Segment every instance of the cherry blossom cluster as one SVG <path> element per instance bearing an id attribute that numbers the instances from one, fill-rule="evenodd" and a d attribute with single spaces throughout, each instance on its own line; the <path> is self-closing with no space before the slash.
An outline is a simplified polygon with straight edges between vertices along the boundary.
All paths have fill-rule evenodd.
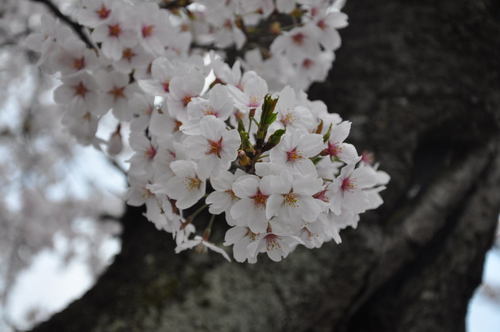
<path id="1" fill-rule="evenodd" d="M 347 26 L 347 15 L 339 11 L 345 1 L 319 0 L 257 0 L 253 1 L 241 0 L 224 1 L 214 0 L 198 0 L 190 8 L 193 36 L 196 43 L 203 45 L 211 44 L 222 49 L 234 45 L 239 52 L 237 52 L 244 60 L 245 68 L 259 73 L 273 89 L 279 89 L 287 85 L 300 89 L 307 89 L 313 81 L 324 81 L 334 59 L 334 51 L 340 47 L 341 40 L 337 30 Z"/>
<path id="2" fill-rule="evenodd" d="M 259 253 L 266 253 L 272 260 L 279 261 L 298 245 L 315 248 L 330 240 L 340 242 L 339 230 L 349 226 L 356 227 L 360 214 L 383 203 L 379 193 L 389 180 L 388 175 L 374 167 L 366 156 L 360 156 L 354 146 L 345 142 L 352 124 L 329 112 L 323 102 L 309 100 L 302 90 L 315 80 L 324 78 L 333 59 L 333 52 L 341 44 L 336 29 L 346 25 L 346 16 L 339 11 L 338 6 L 322 0 L 258 1 L 181 1 L 179 7 L 164 9 L 155 3 L 111 0 L 85 0 L 74 8 L 72 14 L 88 33 L 90 39 L 82 41 L 67 27 L 47 17 L 43 19 L 41 30 L 28 38 L 27 44 L 41 53 L 39 63 L 44 70 L 58 76 L 62 83 L 54 92 L 54 100 L 66 109 L 63 122 L 71 133 L 83 144 L 91 144 L 98 148 L 105 143 L 109 154 L 119 154 L 122 148 L 122 125 L 130 128 L 129 144 L 134 153 L 130 159 L 128 205 L 146 205 L 146 216 L 157 228 L 172 233 L 177 245 L 176 252 L 195 247 L 212 249 L 230 260 L 225 250 L 210 241 L 214 222 L 224 221 L 230 227 L 225 234 L 224 245 L 233 247 L 233 256 L 239 262 L 256 262 Z M 264 59 L 260 49 L 250 49 L 249 38 L 257 38 L 263 20 L 276 29 Z M 236 60 L 232 66 L 226 63 L 222 54 L 203 51 L 201 45 L 210 49 L 231 47 L 234 43 L 237 49 L 247 48 L 244 60 Z M 99 122 L 110 110 L 119 123 L 108 141 L 96 137 Z M 199 233 L 201 219 L 199 215 L 207 212 L 212 217 Z M 288 18 L 293 22 L 288 30 L 281 26 Z"/>
<path id="3" fill-rule="evenodd" d="M 212 216 L 223 214 L 226 222 L 231 228 L 226 232 L 224 245 L 233 245 L 233 256 L 238 261 L 256 262 L 259 253 L 266 253 L 272 260 L 279 261 L 299 244 L 313 249 L 332 239 L 340 243 L 339 231 L 346 226 L 356 226 L 360 214 L 383 203 L 379 194 L 388 180 L 387 174 L 376 169 L 358 154 L 354 146 L 344 142 L 350 131 L 350 122 L 342 121 L 339 115 L 329 113 L 322 102 L 310 102 L 304 92 L 298 93 L 289 86 L 276 93 L 269 92 L 267 83 L 253 71 L 242 73 L 226 65 L 224 73 L 204 93 L 198 80 L 182 76 L 174 77 L 171 82 L 171 91 L 166 97 L 166 104 L 154 109 L 149 120 L 148 134 L 144 134 L 144 127 L 134 127 L 129 143 L 136 152 L 131 159 L 129 205 L 147 205 L 147 216 L 158 228 L 174 234 L 178 243 L 177 251 L 201 245 L 226 255 L 222 250 L 209 242 L 213 219 L 201 235 L 195 235 L 195 217 L 206 208 Z M 138 82 L 146 92 L 156 95 L 160 82 L 147 80 Z M 168 59 L 160 59 L 164 64 L 168 63 Z"/>
<path id="4" fill-rule="evenodd" d="M 70 13 L 91 36 L 87 44 L 76 38 L 70 29 L 49 17 L 42 17 L 41 31 L 30 36 L 25 44 L 33 50 L 41 53 L 39 65 L 49 73 L 57 73 L 64 83 L 55 94 L 55 101 L 63 105 L 69 105 L 73 112 L 65 114 L 64 125 L 84 144 L 99 144 L 95 137 L 99 120 L 110 108 L 120 121 L 129 121 L 134 115 L 131 106 L 139 101 L 132 101 L 137 93 L 142 93 L 136 84 L 139 79 L 158 79 L 159 71 L 153 70 L 153 61 L 160 56 L 184 61 L 203 63 L 205 49 L 217 49 L 224 56 L 224 47 L 236 46 L 244 69 L 255 71 L 265 79 L 274 91 L 288 85 L 298 89 L 305 89 L 314 81 L 320 81 L 325 79 L 334 57 L 333 51 L 340 46 L 340 39 L 337 29 L 347 26 L 347 16 L 338 9 L 344 1 L 314 0 L 269 0 L 247 1 L 240 0 L 224 1 L 213 0 L 179 1 L 180 5 L 171 9 L 162 9 L 155 3 L 130 0 L 88 0 L 77 2 Z M 156 95 L 161 95 L 168 91 L 171 76 L 161 77 L 164 91 Z M 118 130 L 114 142 L 121 139 Z M 119 147 L 115 144 L 111 150 L 119 151 Z M 286 28 L 280 24 L 292 22 Z M 208 71 L 213 70 L 218 73 L 214 65 Z"/>

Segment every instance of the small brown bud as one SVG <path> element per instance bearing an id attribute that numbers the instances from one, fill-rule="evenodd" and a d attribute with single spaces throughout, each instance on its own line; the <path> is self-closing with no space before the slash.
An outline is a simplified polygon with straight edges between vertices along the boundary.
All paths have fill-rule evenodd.
<path id="1" fill-rule="evenodd" d="M 250 165 L 251 161 L 251 159 L 246 155 L 245 151 L 241 150 L 238 151 L 238 156 L 239 164 L 242 166 L 246 166 Z"/>
<path id="2" fill-rule="evenodd" d="M 271 27 L 269 29 L 271 33 L 277 35 L 281 34 L 281 24 L 278 22 L 274 22 L 269 26 Z"/>

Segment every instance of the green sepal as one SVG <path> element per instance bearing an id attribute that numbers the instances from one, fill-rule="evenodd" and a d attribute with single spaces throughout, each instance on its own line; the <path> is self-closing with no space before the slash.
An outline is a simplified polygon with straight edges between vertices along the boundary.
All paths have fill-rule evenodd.
<path id="1" fill-rule="evenodd" d="M 263 150 L 263 151 L 267 151 L 271 149 L 280 143 L 281 137 L 285 134 L 286 130 L 284 129 L 278 129 L 270 136 L 266 144 L 264 145 Z"/>
<path id="2" fill-rule="evenodd" d="M 324 143 L 328 141 L 330 137 L 331 134 L 332 124 L 331 122 L 330 124 L 327 131 L 323 137 L 323 141 Z"/>

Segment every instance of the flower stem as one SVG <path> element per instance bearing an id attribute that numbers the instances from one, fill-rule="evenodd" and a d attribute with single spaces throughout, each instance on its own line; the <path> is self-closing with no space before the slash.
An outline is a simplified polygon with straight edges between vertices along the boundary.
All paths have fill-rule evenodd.
<path id="1" fill-rule="evenodd" d="M 187 217 L 185 222 L 183 223 L 183 227 L 185 227 L 189 224 L 193 222 L 196 217 L 205 209 L 208 207 L 208 204 L 204 204 L 196 210 L 189 216 Z"/>

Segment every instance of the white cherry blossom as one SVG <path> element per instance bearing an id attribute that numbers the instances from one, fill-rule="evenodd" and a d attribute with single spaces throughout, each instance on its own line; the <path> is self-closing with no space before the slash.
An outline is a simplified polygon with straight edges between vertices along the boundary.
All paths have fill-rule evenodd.
<path id="1" fill-rule="evenodd" d="M 190 136 L 185 139 L 184 143 L 189 156 L 193 159 L 198 161 L 199 165 L 203 165 L 200 169 L 200 174 L 204 177 L 208 177 L 216 172 L 220 170 L 225 170 L 229 169 L 231 162 L 235 160 L 237 156 L 237 150 L 241 143 L 239 133 L 235 130 L 226 130 L 226 126 L 223 121 L 212 116 L 207 116 L 200 120 L 200 135 Z"/>
<path id="2" fill-rule="evenodd" d="M 92 33 L 91 38 L 97 43 L 102 43 L 101 49 L 104 55 L 114 60 L 119 60 L 122 56 L 124 48 L 129 48 L 134 46 L 137 44 L 138 40 L 137 34 L 135 30 L 135 19 L 130 12 L 123 10 L 118 11 L 114 10 L 106 20 L 106 22 L 97 26 Z"/>
<path id="3" fill-rule="evenodd" d="M 119 1 L 113 0 L 86 0 L 83 4 L 83 6 L 77 9 L 75 14 L 77 18 L 80 23 L 90 27 L 94 28 L 100 25 L 107 23 L 110 19 L 119 6 Z"/>
<path id="4" fill-rule="evenodd" d="M 231 228 L 226 232 L 224 245 L 227 246 L 233 245 L 233 255 L 235 260 L 240 263 L 246 261 L 250 263 L 257 263 L 257 256 L 254 249 L 248 246 L 252 243 L 259 240 L 263 236 L 252 232 L 249 227 L 236 226 Z"/>
<path id="5" fill-rule="evenodd" d="M 332 127 L 327 145 L 327 146 L 322 154 L 327 155 L 336 160 L 339 160 L 349 164 L 356 162 L 359 158 L 358 154 L 355 147 L 351 144 L 347 143 L 344 143 L 344 141 L 348 136 L 351 126 L 351 122 L 345 121 L 341 123 Z"/>
<path id="6" fill-rule="evenodd" d="M 105 110 L 113 109 L 113 113 L 118 120 L 129 121 L 132 119 L 133 111 L 130 106 L 131 101 L 135 95 L 137 89 L 134 84 L 129 84 L 129 79 L 127 75 L 119 72 L 111 72 L 101 71 L 95 74 L 98 80 L 98 82 L 102 91 L 100 95 L 100 101 L 103 108 Z"/>
<path id="7" fill-rule="evenodd" d="M 169 88 L 170 92 L 167 98 L 167 107 L 170 114 L 177 119 L 181 121 L 186 121 L 188 117 L 187 114 L 187 107 L 188 105 L 194 97 L 198 97 L 201 93 L 204 85 L 204 77 L 199 73 L 192 73 L 191 75 L 179 76 L 174 77 L 171 82 Z"/>
<path id="8" fill-rule="evenodd" d="M 321 135 L 317 134 L 310 134 L 303 131 L 298 130 L 294 131 L 287 131 L 282 138 L 280 143 L 270 152 L 270 161 L 284 166 L 288 169 L 294 171 L 304 174 L 316 174 L 315 164 L 309 159 L 319 154 L 324 149 L 323 139 Z"/>
<path id="9" fill-rule="evenodd" d="M 60 46 L 55 48 L 55 50 L 49 61 L 47 66 L 50 67 L 49 71 L 53 73 L 59 71 L 62 76 L 68 76 L 88 70 L 93 70 L 98 67 L 99 63 L 95 52 L 87 48 L 82 42 L 72 39 L 64 41 L 66 42 L 60 44 Z"/>
<path id="10" fill-rule="evenodd" d="M 103 107 L 99 103 L 98 99 L 99 91 L 98 85 L 93 77 L 86 73 L 82 73 L 75 76 L 67 77 L 62 80 L 63 84 L 58 87 L 54 92 L 54 100 L 58 103 L 66 106 L 74 112 L 77 112 L 82 115 L 85 113 L 90 112 L 97 115 L 102 114 Z"/>
<path id="11" fill-rule="evenodd" d="M 159 10 L 157 3 L 145 3 L 138 7 L 136 15 L 138 28 L 139 42 L 146 50 L 155 55 L 161 55 L 169 42 L 174 36 L 172 32 L 174 29 L 170 22 L 170 18 L 166 11 Z"/>
<path id="12" fill-rule="evenodd" d="M 313 175 L 301 176 L 303 175 L 293 175 L 287 172 L 283 172 L 278 176 L 272 176 L 270 179 L 270 186 L 271 194 L 268 199 L 266 209 L 266 218 L 270 219 L 275 216 L 279 216 L 278 220 L 283 222 L 292 227 L 301 228 L 305 222 L 313 222 L 317 219 L 321 211 L 321 206 L 313 196 L 322 190 L 322 180 Z"/>
<path id="13" fill-rule="evenodd" d="M 131 165 L 130 170 L 131 173 L 152 175 L 153 167 L 153 162 L 157 155 L 158 148 L 157 144 L 152 141 L 145 136 L 143 132 L 131 132 L 129 139 L 130 146 L 135 152 L 129 161 Z"/>
<path id="14" fill-rule="evenodd" d="M 362 166 L 355 168 L 355 163 L 351 163 L 343 167 L 339 176 L 334 180 L 333 187 L 333 194 L 331 198 L 331 208 L 334 213 L 340 215 L 342 208 L 357 213 L 365 212 L 370 207 L 371 203 L 367 196 L 366 189 L 370 189 L 377 185 L 377 176 L 375 171 L 370 167 Z"/>
<path id="15" fill-rule="evenodd" d="M 259 108 L 262 104 L 264 96 L 268 93 L 268 88 L 267 83 L 254 72 L 249 71 L 245 73 L 242 78 L 240 85 L 238 87 L 232 86 L 228 86 L 229 92 L 233 98 L 235 103 L 235 107 L 239 109 L 241 112 L 246 113 L 250 110 Z"/>
<path id="16" fill-rule="evenodd" d="M 235 220 L 238 226 L 248 226 L 253 232 L 258 233 L 265 232 L 268 226 L 268 220 L 266 217 L 266 211 L 267 199 L 272 193 L 269 182 L 254 175 L 244 175 L 239 178 L 233 183 L 232 190 L 240 200 L 233 205 L 230 211 L 231 215 Z"/>
<path id="17" fill-rule="evenodd" d="M 254 241 L 248 245 L 248 249 L 253 257 L 260 253 L 266 253 L 268 257 L 272 260 L 276 262 L 281 261 L 282 259 L 287 257 L 290 252 L 294 249 L 296 245 L 303 242 L 297 236 L 285 235 L 275 233 L 270 230 L 269 231 L 261 235 L 257 241 Z"/>
<path id="18" fill-rule="evenodd" d="M 232 186 L 235 180 L 246 173 L 238 169 L 234 174 L 226 170 L 222 170 L 210 178 L 210 183 L 215 190 L 207 196 L 206 203 L 210 205 L 209 210 L 210 213 L 216 215 L 224 212 L 229 225 L 235 225 L 235 221 L 231 216 L 230 211 L 232 207 L 239 199 L 233 191 Z"/>
<path id="19" fill-rule="evenodd" d="M 195 162 L 187 160 L 176 160 L 171 163 L 170 166 L 175 175 L 166 183 L 165 192 L 167 195 L 176 200 L 176 206 L 180 209 L 187 209 L 195 204 L 204 196 L 206 188 L 206 179 L 200 175 L 198 166 Z"/>

